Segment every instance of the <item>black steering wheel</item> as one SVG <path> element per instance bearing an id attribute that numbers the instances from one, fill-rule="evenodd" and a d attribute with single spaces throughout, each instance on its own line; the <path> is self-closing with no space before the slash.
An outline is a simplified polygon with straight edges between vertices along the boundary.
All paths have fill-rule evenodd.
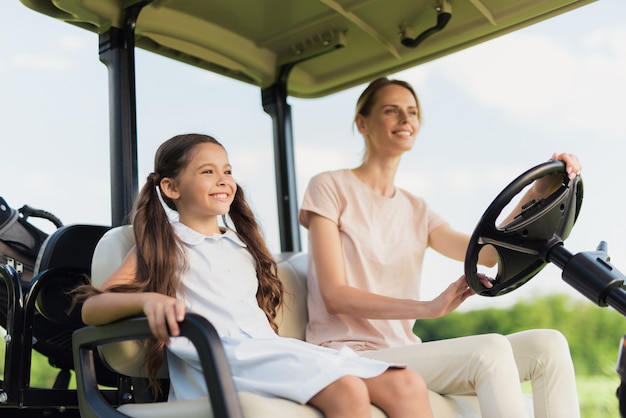
<path id="1" fill-rule="evenodd" d="M 547 263 L 546 256 L 547 244 L 556 240 L 563 240 L 567 238 L 578 216 L 581 207 L 583 194 L 583 184 L 580 176 L 569 180 L 565 170 L 565 163 L 561 161 L 549 161 L 530 169 L 511 182 L 494 200 L 480 219 L 471 237 L 465 260 L 465 273 L 468 284 L 475 293 L 485 296 L 498 296 L 510 292 L 526 283 L 544 268 Z M 527 186 L 536 180 L 547 175 L 562 175 L 562 182 L 558 189 L 548 196 L 538 201 L 532 200 L 523 204 L 521 213 L 505 225 L 496 225 L 496 221 L 505 207 Z M 498 271 L 491 288 L 485 287 L 480 281 L 477 274 L 477 263 L 480 250 L 488 244 L 495 248 L 498 258 Z"/>

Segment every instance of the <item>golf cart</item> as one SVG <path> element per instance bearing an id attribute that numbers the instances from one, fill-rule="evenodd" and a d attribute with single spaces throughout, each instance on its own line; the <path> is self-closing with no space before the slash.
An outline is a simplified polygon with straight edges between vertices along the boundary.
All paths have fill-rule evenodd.
<path id="1" fill-rule="evenodd" d="M 370 80 L 375 76 L 411 67 L 582 5 L 589 1 L 516 1 L 464 2 L 399 1 L 392 7 L 384 1 L 352 2 L 323 1 L 267 2 L 231 1 L 227 4 L 193 1 L 137 1 L 69 0 L 44 1 L 22 0 L 25 5 L 35 10 L 94 32 L 100 39 L 100 57 L 109 70 L 111 109 L 111 175 L 112 227 L 120 227 L 125 224 L 138 187 L 136 159 L 137 148 L 134 85 L 134 48 L 138 47 L 255 85 L 260 88 L 264 108 L 274 121 L 274 146 L 282 260 L 289 259 L 291 253 L 301 253 L 295 188 L 291 118 L 287 97 L 320 97 Z M 59 405 L 52 399 L 42 401 L 45 395 L 33 394 L 26 378 L 10 379 L 5 375 L 4 383 L 6 399 L 0 406 L 22 410 L 52 409 L 68 411 L 79 407 L 68 400 Z M 107 402 L 120 404 L 133 402 L 141 397 L 134 392 L 138 382 L 125 380 L 111 396 L 104 396 Z M 17 301 L 42 299 L 29 292 L 17 297 Z M 81 407 L 83 414 L 93 402 L 85 395 Z M 37 304 L 32 302 L 24 305 L 26 318 Z M 91 361 L 88 353 L 74 360 L 82 363 Z M 12 329 L 29 327 L 26 319 Z M 28 350 L 27 338 L 23 337 L 23 350 Z M 96 343 L 84 343 L 88 350 Z M 214 406 L 216 416 L 222 408 Z M 225 415 L 236 414 L 227 408 Z M 74 353 L 81 356 L 80 346 Z M 28 371 L 18 371 L 22 377 Z M 79 386 L 85 381 L 81 375 Z M 99 383 L 97 378 L 89 384 Z"/>

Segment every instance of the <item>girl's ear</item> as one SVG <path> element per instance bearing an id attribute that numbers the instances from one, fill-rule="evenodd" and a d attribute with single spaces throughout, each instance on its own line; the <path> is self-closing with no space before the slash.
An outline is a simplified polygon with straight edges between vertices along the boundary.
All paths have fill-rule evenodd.
<path id="1" fill-rule="evenodd" d="M 174 181 L 171 178 L 165 177 L 160 180 L 160 189 L 163 194 L 168 198 L 172 200 L 177 200 L 179 197 L 179 192 Z"/>

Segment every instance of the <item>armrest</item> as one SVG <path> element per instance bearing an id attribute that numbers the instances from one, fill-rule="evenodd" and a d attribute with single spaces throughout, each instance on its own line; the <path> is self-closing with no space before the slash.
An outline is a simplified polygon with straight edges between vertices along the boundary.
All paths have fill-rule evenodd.
<path id="1" fill-rule="evenodd" d="M 99 345 L 129 340 L 148 338 L 152 337 L 146 317 L 136 317 L 101 326 L 88 326 L 75 331 L 73 335 L 73 349 L 79 404 L 82 417 L 92 417 L 111 416 L 124 417 L 125 415 L 115 410 L 104 398 L 98 390 L 94 367 L 94 351 Z M 181 336 L 187 337 L 197 349 L 205 377 L 214 416 L 239 418 L 243 416 L 226 357 L 218 335 L 211 323 L 203 317 L 195 314 L 187 314 L 185 320 L 180 323 Z"/>

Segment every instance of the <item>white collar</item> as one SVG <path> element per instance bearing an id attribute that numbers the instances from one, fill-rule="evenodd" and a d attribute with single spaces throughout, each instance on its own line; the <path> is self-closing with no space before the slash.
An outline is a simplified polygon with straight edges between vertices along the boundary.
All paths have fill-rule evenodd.
<path id="1" fill-rule="evenodd" d="M 206 236 L 198 232 L 184 224 L 179 222 L 173 222 L 172 226 L 176 231 L 178 236 L 185 244 L 193 246 L 201 244 L 206 239 L 216 241 L 222 239 L 227 239 L 240 246 L 245 248 L 246 244 L 240 239 L 236 232 L 229 228 L 221 228 L 222 234 L 216 233 L 210 236 Z"/>

